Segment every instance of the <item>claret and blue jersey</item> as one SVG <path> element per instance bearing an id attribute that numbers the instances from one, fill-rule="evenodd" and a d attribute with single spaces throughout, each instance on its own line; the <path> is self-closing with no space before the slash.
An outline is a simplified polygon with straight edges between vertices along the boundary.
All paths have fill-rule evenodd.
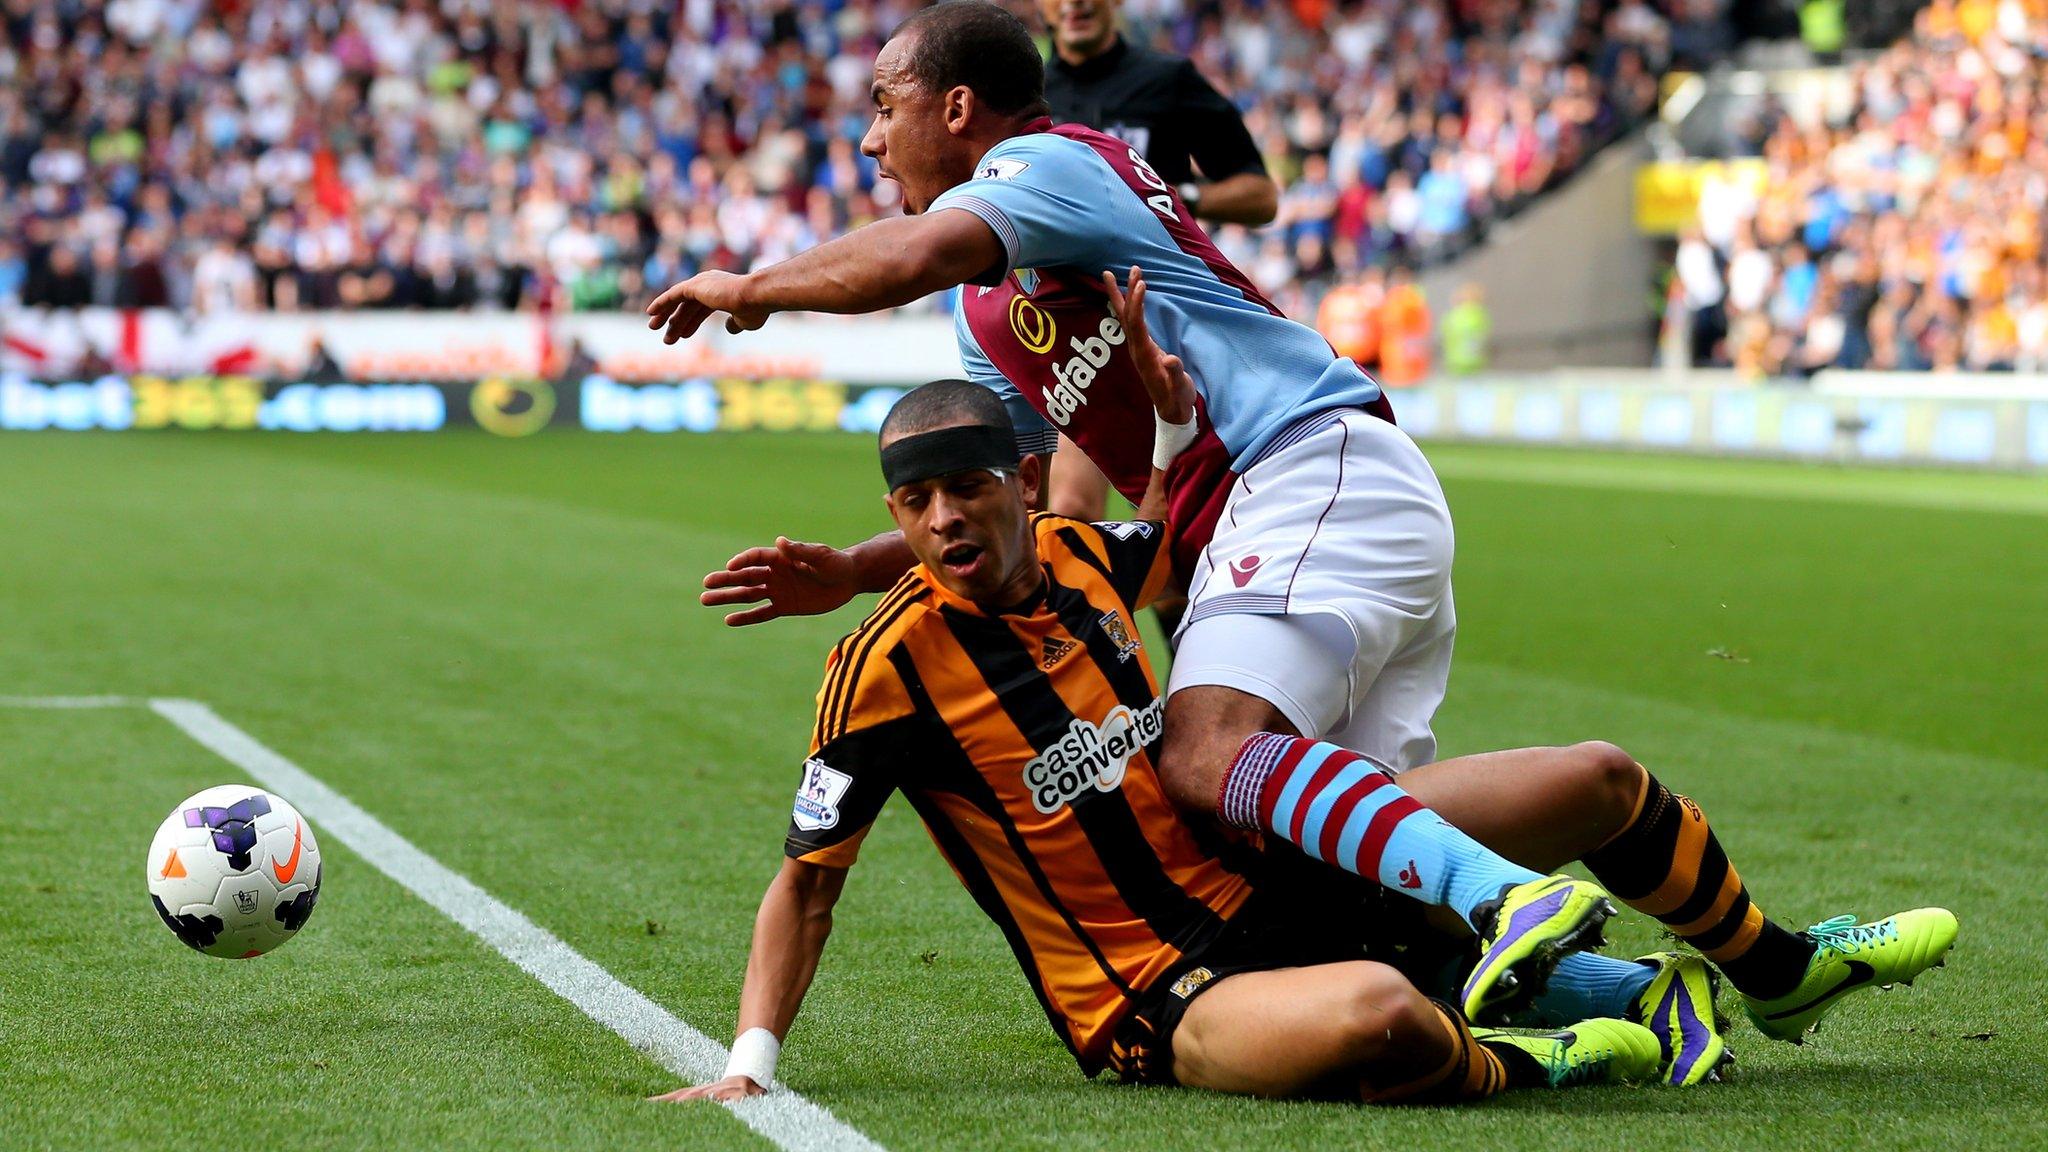
<path id="1" fill-rule="evenodd" d="M 1125 142 L 1085 127 L 1040 121 L 1034 130 L 1001 142 L 987 153 L 973 179 L 941 194 L 928 210 L 967 210 L 987 223 L 1004 245 L 1006 266 L 963 288 L 955 325 L 966 373 L 1010 400 L 1022 448 L 1045 451 L 1062 431 L 1088 452 L 1118 489 L 1135 500 L 1142 492 L 1149 473 L 1151 406 L 1128 357 L 1118 354 L 1124 338 L 1099 279 L 1103 271 L 1140 267 L 1147 281 L 1146 319 L 1156 341 L 1185 362 L 1200 394 L 1203 441 L 1178 464 L 1168 492 L 1177 528 L 1199 549 L 1231 480 L 1289 427 L 1320 411 L 1366 407 L 1387 414 L 1379 385 L 1313 330 L 1286 318 L 1213 245 L 1162 178 Z"/>

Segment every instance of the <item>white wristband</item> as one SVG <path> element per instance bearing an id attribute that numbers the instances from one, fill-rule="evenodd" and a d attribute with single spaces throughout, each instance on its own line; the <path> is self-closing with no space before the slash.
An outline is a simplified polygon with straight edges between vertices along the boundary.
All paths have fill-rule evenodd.
<path id="1" fill-rule="evenodd" d="M 1153 467 L 1161 471 L 1168 470 L 1176 458 L 1197 440 L 1199 432 L 1199 422 L 1192 413 L 1186 423 L 1180 424 L 1169 423 L 1155 411 L 1155 441 L 1152 459 Z"/>
<path id="2" fill-rule="evenodd" d="M 768 1029 L 758 1027 L 747 1030 L 734 1041 L 723 1078 L 744 1075 L 763 1088 L 769 1087 L 773 1081 L 781 1044 L 778 1038 Z"/>

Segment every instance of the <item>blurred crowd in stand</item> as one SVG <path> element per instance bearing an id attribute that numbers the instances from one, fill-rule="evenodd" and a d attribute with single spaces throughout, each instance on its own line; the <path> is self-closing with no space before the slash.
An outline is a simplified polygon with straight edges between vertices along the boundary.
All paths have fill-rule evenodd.
<path id="1" fill-rule="evenodd" d="M 0 306 L 166 306 L 203 313 L 256 309 L 623 309 L 700 268 L 742 269 L 774 261 L 898 208 L 896 192 L 859 153 L 872 54 L 911 5 L 903 0 L 226 0 L 0 0 Z M 1712 59 L 1730 47 L 1723 0 L 1128 0 L 1131 33 L 1190 56 L 1239 105 L 1284 193 L 1278 222 L 1257 232 L 1221 229 L 1223 248 L 1297 314 L 1313 313 L 1327 284 L 1357 281 L 1364 268 L 1427 262 L 1456 251 L 1651 110 L 1665 68 Z"/>
<path id="2" fill-rule="evenodd" d="M 1752 375 L 1799 375 L 1830 367 L 1951 371 L 2048 370 L 2048 270 L 2042 232 L 2048 188 L 2048 0 L 1933 0 L 1916 18 L 1910 35 L 1873 58 L 1849 65 L 1854 97 L 1836 118 L 1803 120 L 1773 105 L 1751 125 L 1746 151 L 1765 161 L 1763 180 L 1745 180 L 1738 172 L 1706 181 L 1694 225 L 1680 237 L 1666 322 L 1683 326 L 1693 364 L 1733 365 Z"/>

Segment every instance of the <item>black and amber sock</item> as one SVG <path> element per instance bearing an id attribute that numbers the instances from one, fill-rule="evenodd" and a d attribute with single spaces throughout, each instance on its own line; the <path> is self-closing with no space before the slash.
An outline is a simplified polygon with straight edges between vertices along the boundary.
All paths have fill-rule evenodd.
<path id="1" fill-rule="evenodd" d="M 1475 1039 L 1461 1014 L 1441 1002 L 1432 1000 L 1446 1043 L 1447 1053 L 1422 1075 L 1388 1085 L 1369 1078 L 1361 1083 L 1360 1096 L 1367 1104 L 1439 1105 L 1478 1099 L 1496 1094 L 1508 1087 L 1509 1075 L 1499 1056 Z"/>
<path id="2" fill-rule="evenodd" d="M 1811 941 L 1774 923 L 1755 905 L 1696 802 L 1670 791 L 1646 772 L 1644 788 L 1629 824 L 1610 841 L 1584 858 L 1585 865 L 1610 893 L 1637 910 L 1653 916 L 1715 963 L 1738 989 L 1751 997 L 1769 999 L 1789 993 L 1803 978 L 1815 949 Z"/>

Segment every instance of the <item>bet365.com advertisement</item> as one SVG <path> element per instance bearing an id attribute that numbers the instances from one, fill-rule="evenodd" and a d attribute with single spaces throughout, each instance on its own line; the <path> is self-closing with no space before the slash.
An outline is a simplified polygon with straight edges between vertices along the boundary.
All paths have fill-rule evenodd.
<path id="1" fill-rule="evenodd" d="M 949 318 L 931 313 L 859 318 L 786 317 L 762 332 L 734 336 L 716 327 L 669 346 L 631 315 L 336 313 L 185 315 L 168 311 L 86 308 L 74 310 L 0 310 L 0 430 L 410 432 L 472 427 L 515 438 L 558 426 L 607 432 L 872 431 L 902 390 L 928 380 L 960 374 L 959 357 Z"/>
<path id="2" fill-rule="evenodd" d="M 0 431 L 134 431 L 431 432 L 449 428 L 479 428 L 502 436 L 528 436 L 556 426 L 603 432 L 873 431 L 905 387 L 808 379 L 691 378 L 674 383 L 632 384 L 595 374 L 562 381 L 493 376 L 473 382 L 323 382 L 261 379 L 247 375 L 205 374 L 171 377 L 140 374 L 106 374 L 90 380 L 45 380 L 18 373 L 0 374 Z"/>

